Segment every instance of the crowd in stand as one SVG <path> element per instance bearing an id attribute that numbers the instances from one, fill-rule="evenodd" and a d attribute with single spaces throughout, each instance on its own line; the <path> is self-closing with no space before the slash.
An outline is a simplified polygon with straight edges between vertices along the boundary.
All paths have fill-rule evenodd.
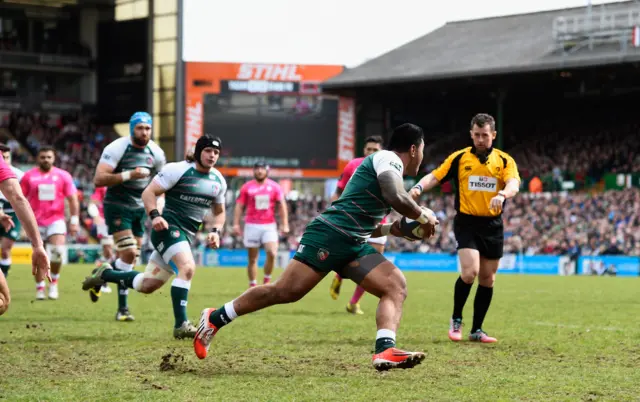
<path id="1" fill-rule="evenodd" d="M 86 223 L 75 240 L 78 243 L 86 243 L 88 239 L 95 231 L 95 226 L 89 217 L 87 211 L 88 201 L 94 189 L 93 182 L 93 174 L 103 148 L 118 135 L 107 127 L 100 127 L 93 123 L 92 116 L 78 112 L 65 114 L 29 113 L 12 112 L 4 116 L 1 127 L 9 131 L 11 138 L 7 139 L 7 144 L 12 150 L 13 165 L 35 166 L 35 155 L 41 145 L 53 145 L 56 149 L 56 166 L 71 173 L 78 191 L 78 197 L 81 204 L 81 221 Z"/>
<path id="2" fill-rule="evenodd" d="M 621 191 L 609 191 L 591 194 L 562 192 L 537 194 L 521 193 L 505 205 L 504 219 L 505 229 L 505 252 L 529 255 L 614 255 L 619 254 L 640 255 L 640 189 L 628 189 Z M 436 236 L 427 242 L 410 242 L 403 239 L 389 237 L 386 250 L 404 252 L 455 253 L 456 243 L 453 231 L 453 218 L 455 214 L 453 195 L 438 195 L 428 193 L 420 203 L 434 211 L 441 221 Z M 291 234 L 284 238 L 289 249 L 295 249 L 307 223 L 326 207 L 326 203 L 312 199 L 289 202 L 291 227 Z M 241 247 L 241 243 L 227 234 L 227 245 Z M 392 213 L 392 219 L 399 219 L 398 214 Z"/>
<path id="3" fill-rule="evenodd" d="M 505 149 L 516 161 L 525 186 L 535 177 L 541 179 L 545 191 L 562 191 L 562 182 L 567 180 L 575 182 L 577 189 L 582 189 L 600 181 L 605 173 L 631 173 L 640 172 L 640 123 L 620 123 L 612 122 L 604 126 L 592 126 L 588 135 L 572 126 L 572 121 L 539 122 L 533 133 L 522 134 L 514 133 L 506 141 Z M 470 145 L 468 135 L 465 133 L 439 141 L 427 149 L 428 153 L 427 171 L 433 170 L 453 149 L 459 149 Z"/>
<path id="4" fill-rule="evenodd" d="M 581 192 L 521 193 L 505 206 L 505 251 L 532 254 L 574 255 L 617 254 L 640 255 L 640 189 L 593 193 Z M 79 191 L 85 230 L 75 241 L 85 242 L 96 229 L 86 212 L 87 202 L 93 190 L 92 177 L 102 149 L 118 135 L 94 124 L 90 116 L 79 113 L 68 115 L 55 115 L 10 113 L 3 118 L 2 126 L 14 136 L 6 141 L 13 151 L 14 164 L 33 163 L 33 155 L 41 144 L 54 144 L 59 152 L 57 166 L 70 172 L 74 178 Z M 604 172 L 640 172 L 640 138 L 637 134 L 638 126 L 626 125 L 613 130 L 601 130 L 585 139 L 548 130 L 546 135 L 537 136 L 508 149 L 519 163 L 521 175 L 526 179 L 538 175 L 557 175 L 561 180 L 571 173 L 577 178 L 582 174 L 599 180 Z M 437 192 L 427 194 L 421 202 L 436 213 L 441 222 L 437 235 L 427 242 L 411 242 L 391 237 L 386 248 L 391 251 L 436 252 L 455 253 L 456 244 L 452 229 L 452 219 L 454 215 L 454 196 L 445 188 L 445 195 Z M 307 223 L 328 206 L 323 197 L 304 195 L 289 203 L 291 234 L 282 238 L 282 248 L 295 249 Z M 223 247 L 242 248 L 242 241 L 226 230 L 222 240 Z M 445 157 L 429 157 L 439 162 Z M 427 169 L 435 168 L 435 163 L 427 164 Z"/>

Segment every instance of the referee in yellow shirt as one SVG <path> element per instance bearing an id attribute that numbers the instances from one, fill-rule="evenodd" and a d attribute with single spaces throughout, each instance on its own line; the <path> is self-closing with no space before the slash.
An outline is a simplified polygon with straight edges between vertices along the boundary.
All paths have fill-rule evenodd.
<path id="1" fill-rule="evenodd" d="M 505 200 L 513 197 L 519 192 L 520 178 L 516 163 L 508 154 L 491 146 L 496 137 L 495 122 L 494 118 L 487 114 L 478 114 L 472 118 L 470 134 L 473 141 L 473 146 L 453 152 L 440 166 L 424 177 L 409 191 L 413 198 L 418 199 L 422 192 L 433 188 L 438 184 L 451 180 L 455 180 L 456 191 L 455 202 L 456 215 L 454 221 L 454 233 L 458 244 L 457 248 L 461 267 L 461 274 L 455 283 L 454 294 L 454 307 L 449 330 L 449 338 L 453 341 L 462 341 L 462 312 L 476 277 L 479 283 L 474 302 L 474 317 L 469 340 L 484 343 L 497 342 L 496 338 L 488 336 L 481 327 L 491 302 L 496 273 L 503 253 L 504 234 L 502 211 Z"/>

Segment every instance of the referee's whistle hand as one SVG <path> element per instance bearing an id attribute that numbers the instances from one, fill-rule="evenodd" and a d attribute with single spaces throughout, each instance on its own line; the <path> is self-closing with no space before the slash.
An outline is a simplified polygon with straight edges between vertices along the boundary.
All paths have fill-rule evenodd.
<path id="1" fill-rule="evenodd" d="M 493 197 L 490 202 L 490 209 L 493 211 L 500 212 L 502 209 L 503 204 L 505 199 L 502 195 L 498 195 L 494 197 Z"/>

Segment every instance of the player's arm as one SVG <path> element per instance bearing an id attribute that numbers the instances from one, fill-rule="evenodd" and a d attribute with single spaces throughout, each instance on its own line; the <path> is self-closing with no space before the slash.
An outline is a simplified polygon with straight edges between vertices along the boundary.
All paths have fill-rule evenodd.
<path id="1" fill-rule="evenodd" d="M 277 200 L 279 209 L 279 214 L 280 212 L 282 226 L 281 231 L 285 234 L 289 232 L 288 206 L 287 202 L 281 187 L 278 187 L 278 191 L 276 195 Z"/>
<path id="2" fill-rule="evenodd" d="M 113 173 L 123 155 L 124 151 L 119 142 L 115 142 L 108 145 L 104 150 L 98 164 L 94 178 L 94 185 L 97 187 L 110 187 L 130 180 L 143 178 L 148 176 L 150 172 L 146 169 L 142 168 L 137 168 L 133 170 L 124 171 L 120 173 Z"/>
<path id="3" fill-rule="evenodd" d="M 153 210 L 158 210 L 158 205 L 157 199 L 167 191 L 158 181 L 152 180 L 143 192 L 141 197 L 146 211 L 149 216 Z"/>
<path id="4" fill-rule="evenodd" d="M 157 231 L 168 229 L 168 223 L 162 217 L 158 207 L 158 197 L 162 196 L 170 189 L 175 186 L 184 173 L 184 166 L 178 163 L 172 163 L 166 165 L 153 179 L 145 189 L 142 194 L 141 198 L 146 211 L 152 222 L 152 227 Z"/>
<path id="5" fill-rule="evenodd" d="M 16 179 L 10 179 L 0 182 L 0 190 L 5 196 L 13 208 L 19 220 L 22 224 L 26 234 L 34 248 L 39 247 L 43 247 L 43 242 L 41 238 L 35 216 L 26 197 L 24 196 L 20 185 Z"/>
<path id="6" fill-rule="evenodd" d="M 9 288 L 5 278 L 1 271 L 0 273 L 0 316 L 4 314 L 8 309 L 11 300 Z"/>
<path id="7" fill-rule="evenodd" d="M 210 247 L 217 249 L 220 245 L 220 236 L 221 232 L 224 227 L 226 220 L 225 197 L 227 186 L 226 181 L 222 178 L 222 186 L 220 192 L 213 201 L 211 208 L 213 219 L 213 227 L 207 238 L 207 241 Z"/>
<path id="8" fill-rule="evenodd" d="M 234 211 L 234 216 L 233 223 L 234 231 L 238 234 L 240 226 L 240 220 L 246 204 L 248 199 L 248 193 L 247 195 L 246 185 L 243 185 L 240 190 L 240 194 L 236 200 L 236 203 Z"/>
<path id="9" fill-rule="evenodd" d="M 34 276 L 39 273 L 44 275 L 50 281 L 51 281 L 49 260 L 41 237 L 35 216 L 31 207 L 23 192 L 23 188 L 29 188 L 23 179 L 21 184 L 15 178 L 8 178 L 5 180 L 0 179 L 0 190 L 12 206 L 28 237 L 32 246 L 32 273 Z M 3 176 L 2 168 L 0 165 L 0 176 Z M 22 186 L 23 182 L 27 186 Z"/>
<path id="10" fill-rule="evenodd" d="M 69 175 L 66 180 L 65 185 L 65 193 L 67 201 L 69 205 L 70 215 L 70 225 L 79 225 L 79 202 L 77 194 L 77 189 L 72 180 L 71 176 Z"/>
<path id="11" fill-rule="evenodd" d="M 137 179 L 146 177 L 148 174 L 138 168 L 134 170 L 124 171 L 120 173 L 114 173 L 115 167 L 105 163 L 99 163 L 96 169 L 96 172 L 94 178 L 94 185 L 98 187 L 104 186 L 109 187 L 128 181 L 132 179 Z"/>
<path id="12" fill-rule="evenodd" d="M 286 200 L 283 196 L 279 201 L 278 206 L 279 204 L 279 210 L 282 221 L 282 231 L 286 233 L 287 232 L 289 232 L 288 206 Z"/>
<path id="13" fill-rule="evenodd" d="M 223 228 L 226 221 L 226 211 L 224 202 L 222 203 L 216 203 L 212 204 L 211 211 L 212 211 L 213 221 L 212 225 L 219 233 Z"/>
<path id="14" fill-rule="evenodd" d="M 155 150 L 156 156 L 154 166 L 156 172 L 161 172 L 164 168 L 167 162 L 166 157 L 163 150 L 158 146 L 156 152 Z M 163 194 L 157 198 L 157 208 L 161 214 L 163 211 L 166 199 L 164 194 Z"/>
<path id="15" fill-rule="evenodd" d="M 373 238 L 383 237 L 389 235 L 398 237 L 402 237 L 402 234 L 399 228 L 399 223 L 400 222 L 396 221 L 392 223 L 383 224 L 379 225 L 372 233 L 370 237 Z"/>
<path id="16" fill-rule="evenodd" d="M 422 214 L 422 210 L 418 204 L 413 200 L 405 190 L 402 176 L 403 172 L 402 162 L 395 153 L 388 151 L 376 153 L 373 157 L 373 167 L 376 173 L 382 196 L 388 205 L 402 215 L 417 221 Z"/>
<path id="17" fill-rule="evenodd" d="M 168 229 L 168 224 L 158 209 L 157 201 L 158 197 L 164 194 L 168 190 L 154 179 L 148 185 L 143 192 L 141 198 L 148 216 L 151 220 L 153 229 L 159 231 Z"/>
<path id="18" fill-rule="evenodd" d="M 418 199 L 423 192 L 431 190 L 451 176 L 453 162 L 460 151 L 457 151 L 448 156 L 442 164 L 425 176 L 410 190 L 410 194 L 414 199 Z"/>
<path id="19" fill-rule="evenodd" d="M 414 220 L 417 220 L 422 214 L 422 210 L 418 204 L 413 200 L 405 190 L 402 176 L 392 171 L 386 171 L 378 175 L 378 180 L 384 200 L 396 211 L 402 215 Z"/>

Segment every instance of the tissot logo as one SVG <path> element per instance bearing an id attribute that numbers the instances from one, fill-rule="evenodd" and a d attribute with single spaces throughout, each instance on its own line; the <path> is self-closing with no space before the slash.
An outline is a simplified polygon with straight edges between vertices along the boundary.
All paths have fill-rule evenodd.
<path id="1" fill-rule="evenodd" d="M 472 191 L 476 191 L 495 192 L 497 187 L 497 179 L 492 177 L 480 176 L 470 176 L 468 182 L 468 189 Z"/>

